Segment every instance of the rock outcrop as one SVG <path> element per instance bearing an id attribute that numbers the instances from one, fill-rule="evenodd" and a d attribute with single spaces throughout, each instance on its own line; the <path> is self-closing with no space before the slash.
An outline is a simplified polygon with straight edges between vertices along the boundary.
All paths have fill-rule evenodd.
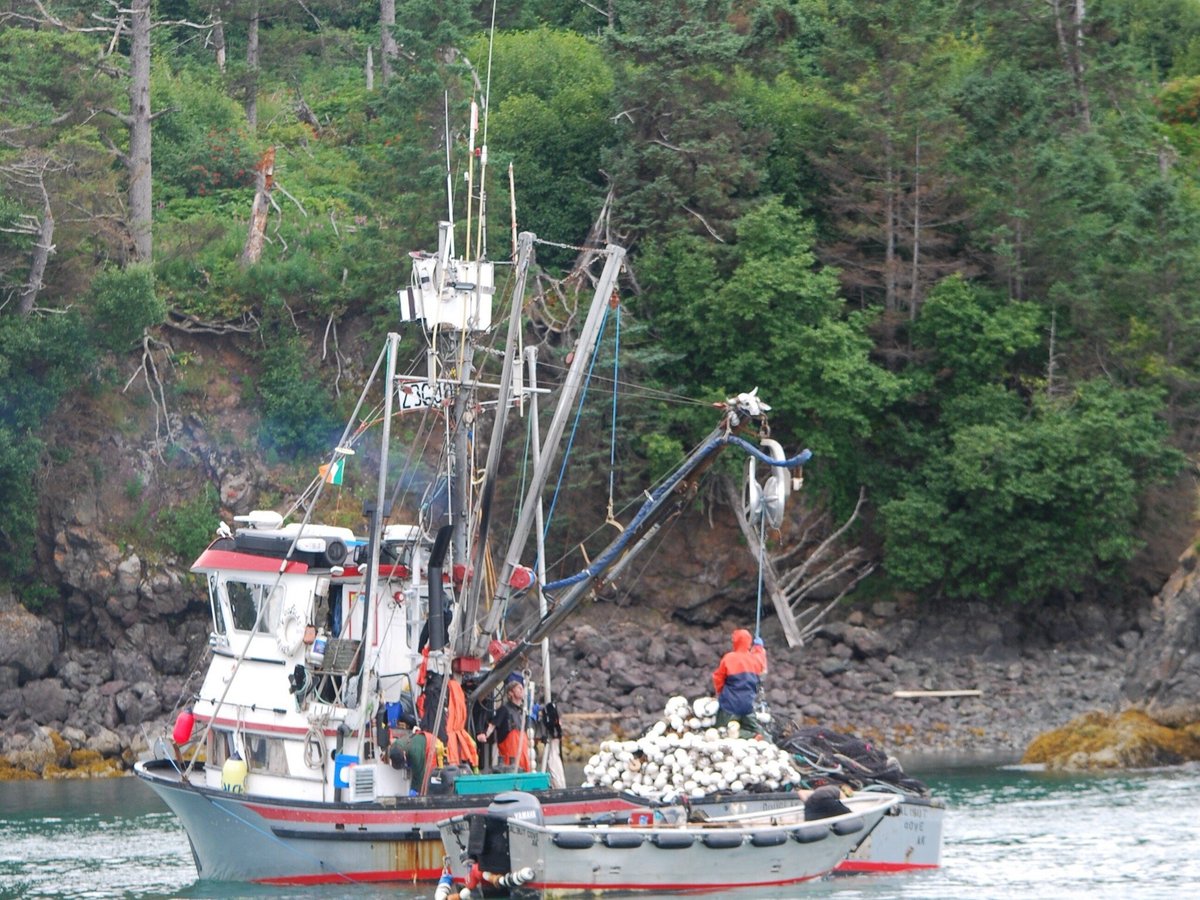
<path id="1" fill-rule="evenodd" d="M 1138 646 L 1122 688 L 1122 699 L 1128 704 L 1141 707 L 1158 722 L 1174 728 L 1200 722 L 1200 567 L 1196 546 L 1191 546 L 1180 558 L 1179 567 L 1153 601 L 1144 626 L 1144 635 Z"/>

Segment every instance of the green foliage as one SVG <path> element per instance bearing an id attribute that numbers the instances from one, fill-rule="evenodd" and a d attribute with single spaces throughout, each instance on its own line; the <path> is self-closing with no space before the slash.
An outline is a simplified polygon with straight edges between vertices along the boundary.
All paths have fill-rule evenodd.
<path id="1" fill-rule="evenodd" d="M 0 182 L 0 564 L 28 565 L 39 465 L 56 466 L 66 450 L 41 446 L 40 424 L 102 357 L 108 370 L 92 387 L 118 380 L 122 351 L 171 309 L 200 319 L 261 322 L 260 376 L 242 389 L 264 409 L 261 440 L 274 457 L 324 451 L 338 426 L 302 335 L 336 323 L 341 341 L 390 328 L 407 250 L 429 249 L 446 210 L 446 142 L 462 242 L 468 105 L 490 85 L 488 207 L 492 257 L 505 257 L 510 219 L 504 167 L 514 164 L 518 226 L 567 245 L 580 244 L 612 191 L 605 237 L 629 247 L 620 378 L 692 399 L 678 405 L 621 392 L 615 479 L 664 472 L 714 419 L 709 402 L 759 385 L 777 438 L 816 450 L 809 487 L 843 513 L 865 484 L 876 515 L 865 520 L 893 583 L 954 597 L 1033 598 L 1116 577 L 1133 547 L 1140 492 L 1175 464 L 1162 432 L 1191 451 L 1200 403 L 1200 87 L 1200 14 L 1193 0 L 1098 0 L 1085 6 L 1080 43 L 1059 39 L 1066 5 L 814 0 L 615 2 L 610 6 L 505 0 L 494 9 L 501 31 L 488 43 L 489 4 L 400 0 L 396 36 L 403 49 L 390 82 L 367 91 L 362 66 L 367 46 L 379 48 L 378 4 L 261 0 L 261 69 L 245 65 L 250 3 L 221 5 L 230 58 L 223 74 L 190 28 L 166 25 L 153 32 L 155 269 L 120 270 L 128 255 L 124 170 L 126 85 L 100 37 L 9 24 L 0 34 Z M 242 267 L 255 163 L 267 145 L 276 148 L 276 184 L 261 262 Z M 609 404 L 594 398 L 581 423 L 574 482 L 599 485 L 609 469 Z M 50 205 L 55 245 L 31 319 L 12 316 L 34 254 L 34 228 Z M 206 496 L 160 517 L 178 546 L 211 527 Z M 212 4 L 158 0 L 160 19 L 203 21 Z M 574 262 L 574 248 L 538 246 L 539 262 L 554 274 Z M 200 397 L 204 379 L 179 379 L 174 399 Z M 259 123 L 251 135 L 241 104 L 254 89 Z M 135 524 L 139 540 L 154 534 L 147 502 Z M 302 99 L 319 125 L 297 117 Z"/>
<path id="2" fill-rule="evenodd" d="M 1164 84 L 1158 93 L 1156 100 L 1160 118 L 1165 122 L 1171 124 L 1200 124 L 1200 75 L 1194 75 L 1186 78 L 1177 79 Z"/>
<path id="3" fill-rule="evenodd" d="M 738 242 L 722 260 L 711 254 L 708 246 L 690 236 L 679 236 L 644 257 L 647 293 L 639 308 L 653 320 L 660 341 L 675 357 L 658 368 L 673 389 L 720 398 L 761 387 L 763 399 L 785 414 L 773 423 L 780 438 L 804 443 L 816 453 L 814 470 L 828 472 L 826 484 L 843 503 L 857 494 L 856 446 L 870 433 L 873 418 L 895 392 L 894 378 L 869 360 L 870 345 L 864 317 L 846 314 L 837 294 L 836 273 L 815 266 L 813 227 L 778 201 L 767 201 L 741 219 L 737 226 Z"/>
<path id="4" fill-rule="evenodd" d="M 162 550 L 186 562 L 196 559 L 212 540 L 219 520 L 219 494 L 212 485 L 206 484 L 199 495 L 162 511 L 157 516 L 156 538 Z"/>
<path id="5" fill-rule="evenodd" d="M 888 573 L 907 589 L 956 598 L 1004 598 L 1026 602 L 1066 591 L 1076 591 L 1113 575 L 1139 548 L 1134 536 L 1139 492 L 1169 475 L 1182 463 L 1181 455 L 1165 446 L 1160 398 L 1147 392 L 1119 391 L 1101 380 L 1085 384 L 1066 402 L 1038 398 L 1026 415 L 1012 397 L 994 388 L 981 388 L 974 403 L 965 403 L 947 433 L 944 453 L 933 455 L 914 473 L 906 493 L 882 506 Z"/>
<path id="6" fill-rule="evenodd" d="M 936 355 L 939 381 L 953 380 L 953 392 L 969 392 L 979 385 L 998 383 L 1008 376 L 1027 370 L 1023 362 L 1034 368 L 1041 361 L 1030 356 L 1042 347 L 1043 316 L 1035 304 L 1009 302 L 999 295 L 973 287 L 960 277 L 955 276 L 942 282 L 929 296 L 912 331 L 914 344 Z"/>
<path id="7" fill-rule="evenodd" d="M 180 192 L 187 196 L 203 196 L 228 187 L 246 187 L 254 185 L 254 168 L 258 160 L 247 132 L 244 113 L 234 101 L 224 96 L 221 86 L 211 74 L 189 67 L 174 73 L 155 70 L 152 94 L 152 108 L 165 111 L 154 129 L 154 173 L 157 184 L 157 196 L 164 200 Z"/>
<path id="8" fill-rule="evenodd" d="M 574 243 L 584 240 L 602 199 L 601 152 L 615 139 L 609 111 L 614 84 L 612 72 L 598 45 L 574 34 L 542 28 L 533 31 L 498 35 L 491 50 L 494 75 L 488 142 L 499 151 L 490 162 L 492 184 L 498 181 L 509 158 L 513 161 L 520 228 L 551 240 Z M 544 263 L 565 263 L 573 258 L 572 252 L 539 248 L 539 260 Z M 509 218 L 507 203 L 493 205 L 493 229 L 504 235 Z M 473 59 L 485 59 L 489 49 L 482 39 L 467 50 Z"/>
<path id="9" fill-rule="evenodd" d="M 755 197 L 760 184 L 759 165 L 768 136 L 751 126 L 744 98 L 738 94 L 737 67 L 748 41 L 733 25 L 729 0 L 691 0 L 673 5 L 641 0 L 623 0 L 614 4 L 616 24 L 607 36 L 615 58 L 618 141 L 608 149 L 604 165 L 618 194 L 617 216 L 623 228 L 636 238 L 648 233 L 662 236 L 682 230 L 726 240 L 748 199 Z"/>
<path id="10" fill-rule="evenodd" d="M 37 520 L 36 481 L 44 445 L 37 432 L 66 390 L 76 384 L 91 364 L 90 344 L 79 316 L 70 312 L 60 316 L 34 317 L 0 316 L 0 568 L 15 579 L 32 570 Z"/>
<path id="11" fill-rule="evenodd" d="M 0 114 L 0 195 L 6 199 L 0 205 L 0 299 L 5 300 L 28 279 L 34 236 L 48 209 L 54 220 L 53 246 L 37 299 L 37 305 L 48 308 L 71 303 L 87 288 L 93 268 L 121 250 L 120 190 L 112 150 L 125 146 L 124 126 L 107 111 L 121 106 L 120 85 L 109 73 L 94 40 L 83 35 L 7 26 L 0 30 L 0 85 L 4 85 Z"/>
<path id="12" fill-rule="evenodd" d="M 311 351 L 282 318 L 283 311 L 276 306 L 272 311 L 272 320 L 264 324 L 264 345 L 258 356 L 259 367 L 258 394 L 263 413 L 262 440 L 268 448 L 278 454 L 310 456 L 328 450 L 338 424 L 331 398 L 318 379 L 313 377 L 313 368 L 310 359 Z"/>
<path id="13" fill-rule="evenodd" d="M 122 270 L 109 269 L 99 274 L 93 282 L 89 307 L 91 321 L 91 332 L 99 346 L 108 351 L 126 350 L 140 339 L 145 329 L 161 323 L 166 316 L 166 309 L 155 293 L 153 271 L 147 266 L 131 266 Z"/>
<path id="14" fill-rule="evenodd" d="M 893 433 L 894 470 L 877 484 L 888 575 L 907 589 L 956 598 L 1033 600 L 1059 592 L 1078 590 L 1115 575 L 1137 549 L 1138 495 L 1179 467 L 1181 456 L 1167 446 L 1161 394 L 1152 391 L 1124 390 L 1101 378 L 1084 383 L 1068 394 L 1047 395 L 1035 377 L 1043 324 L 1039 311 L 1033 304 L 1010 303 L 955 278 L 940 285 L 927 303 L 913 332 L 924 362 L 905 375 L 910 398 L 892 412 L 899 426 Z"/>
<path id="15" fill-rule="evenodd" d="M 36 613 L 41 612 L 52 601 L 58 598 L 58 591 L 52 586 L 40 581 L 29 581 L 20 585 L 19 594 L 23 606 L 31 612 Z"/>

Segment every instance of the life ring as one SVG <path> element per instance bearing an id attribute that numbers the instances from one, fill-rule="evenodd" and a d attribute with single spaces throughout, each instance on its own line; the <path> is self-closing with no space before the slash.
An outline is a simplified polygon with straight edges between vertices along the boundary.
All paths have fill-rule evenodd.
<path id="1" fill-rule="evenodd" d="M 303 642 L 305 624 L 294 609 L 289 608 L 282 616 L 276 633 L 278 648 L 284 657 L 292 657 L 298 652 Z"/>

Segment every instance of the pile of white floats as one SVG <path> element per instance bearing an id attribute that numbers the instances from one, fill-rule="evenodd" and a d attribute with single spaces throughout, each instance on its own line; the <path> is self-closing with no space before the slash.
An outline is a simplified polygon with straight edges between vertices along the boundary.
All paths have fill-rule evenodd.
<path id="1" fill-rule="evenodd" d="M 789 753 L 766 740 L 740 738 L 736 721 L 720 729 L 714 727 L 718 701 L 711 697 L 700 698 L 690 704 L 686 698 L 678 696 L 670 699 L 666 705 L 663 718 L 636 741 L 605 741 L 583 769 L 587 786 L 600 786 L 629 791 L 648 800 L 668 800 L 680 796 L 697 797 L 719 791 L 742 791 L 756 788 L 774 790 L 800 782 L 801 775 L 794 767 Z"/>

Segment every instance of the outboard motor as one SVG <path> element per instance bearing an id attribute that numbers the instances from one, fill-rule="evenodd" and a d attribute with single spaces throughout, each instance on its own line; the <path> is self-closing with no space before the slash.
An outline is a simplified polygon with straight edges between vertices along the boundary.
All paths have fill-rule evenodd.
<path id="1" fill-rule="evenodd" d="M 532 822 L 539 825 L 544 824 L 543 810 L 537 798 L 530 793 L 518 791 L 510 791 L 497 794 L 484 814 L 475 814 L 470 817 L 467 850 L 468 858 L 475 860 L 482 871 L 493 873 L 506 873 L 510 871 L 509 845 L 507 826 L 509 819 L 516 819 Z"/>

